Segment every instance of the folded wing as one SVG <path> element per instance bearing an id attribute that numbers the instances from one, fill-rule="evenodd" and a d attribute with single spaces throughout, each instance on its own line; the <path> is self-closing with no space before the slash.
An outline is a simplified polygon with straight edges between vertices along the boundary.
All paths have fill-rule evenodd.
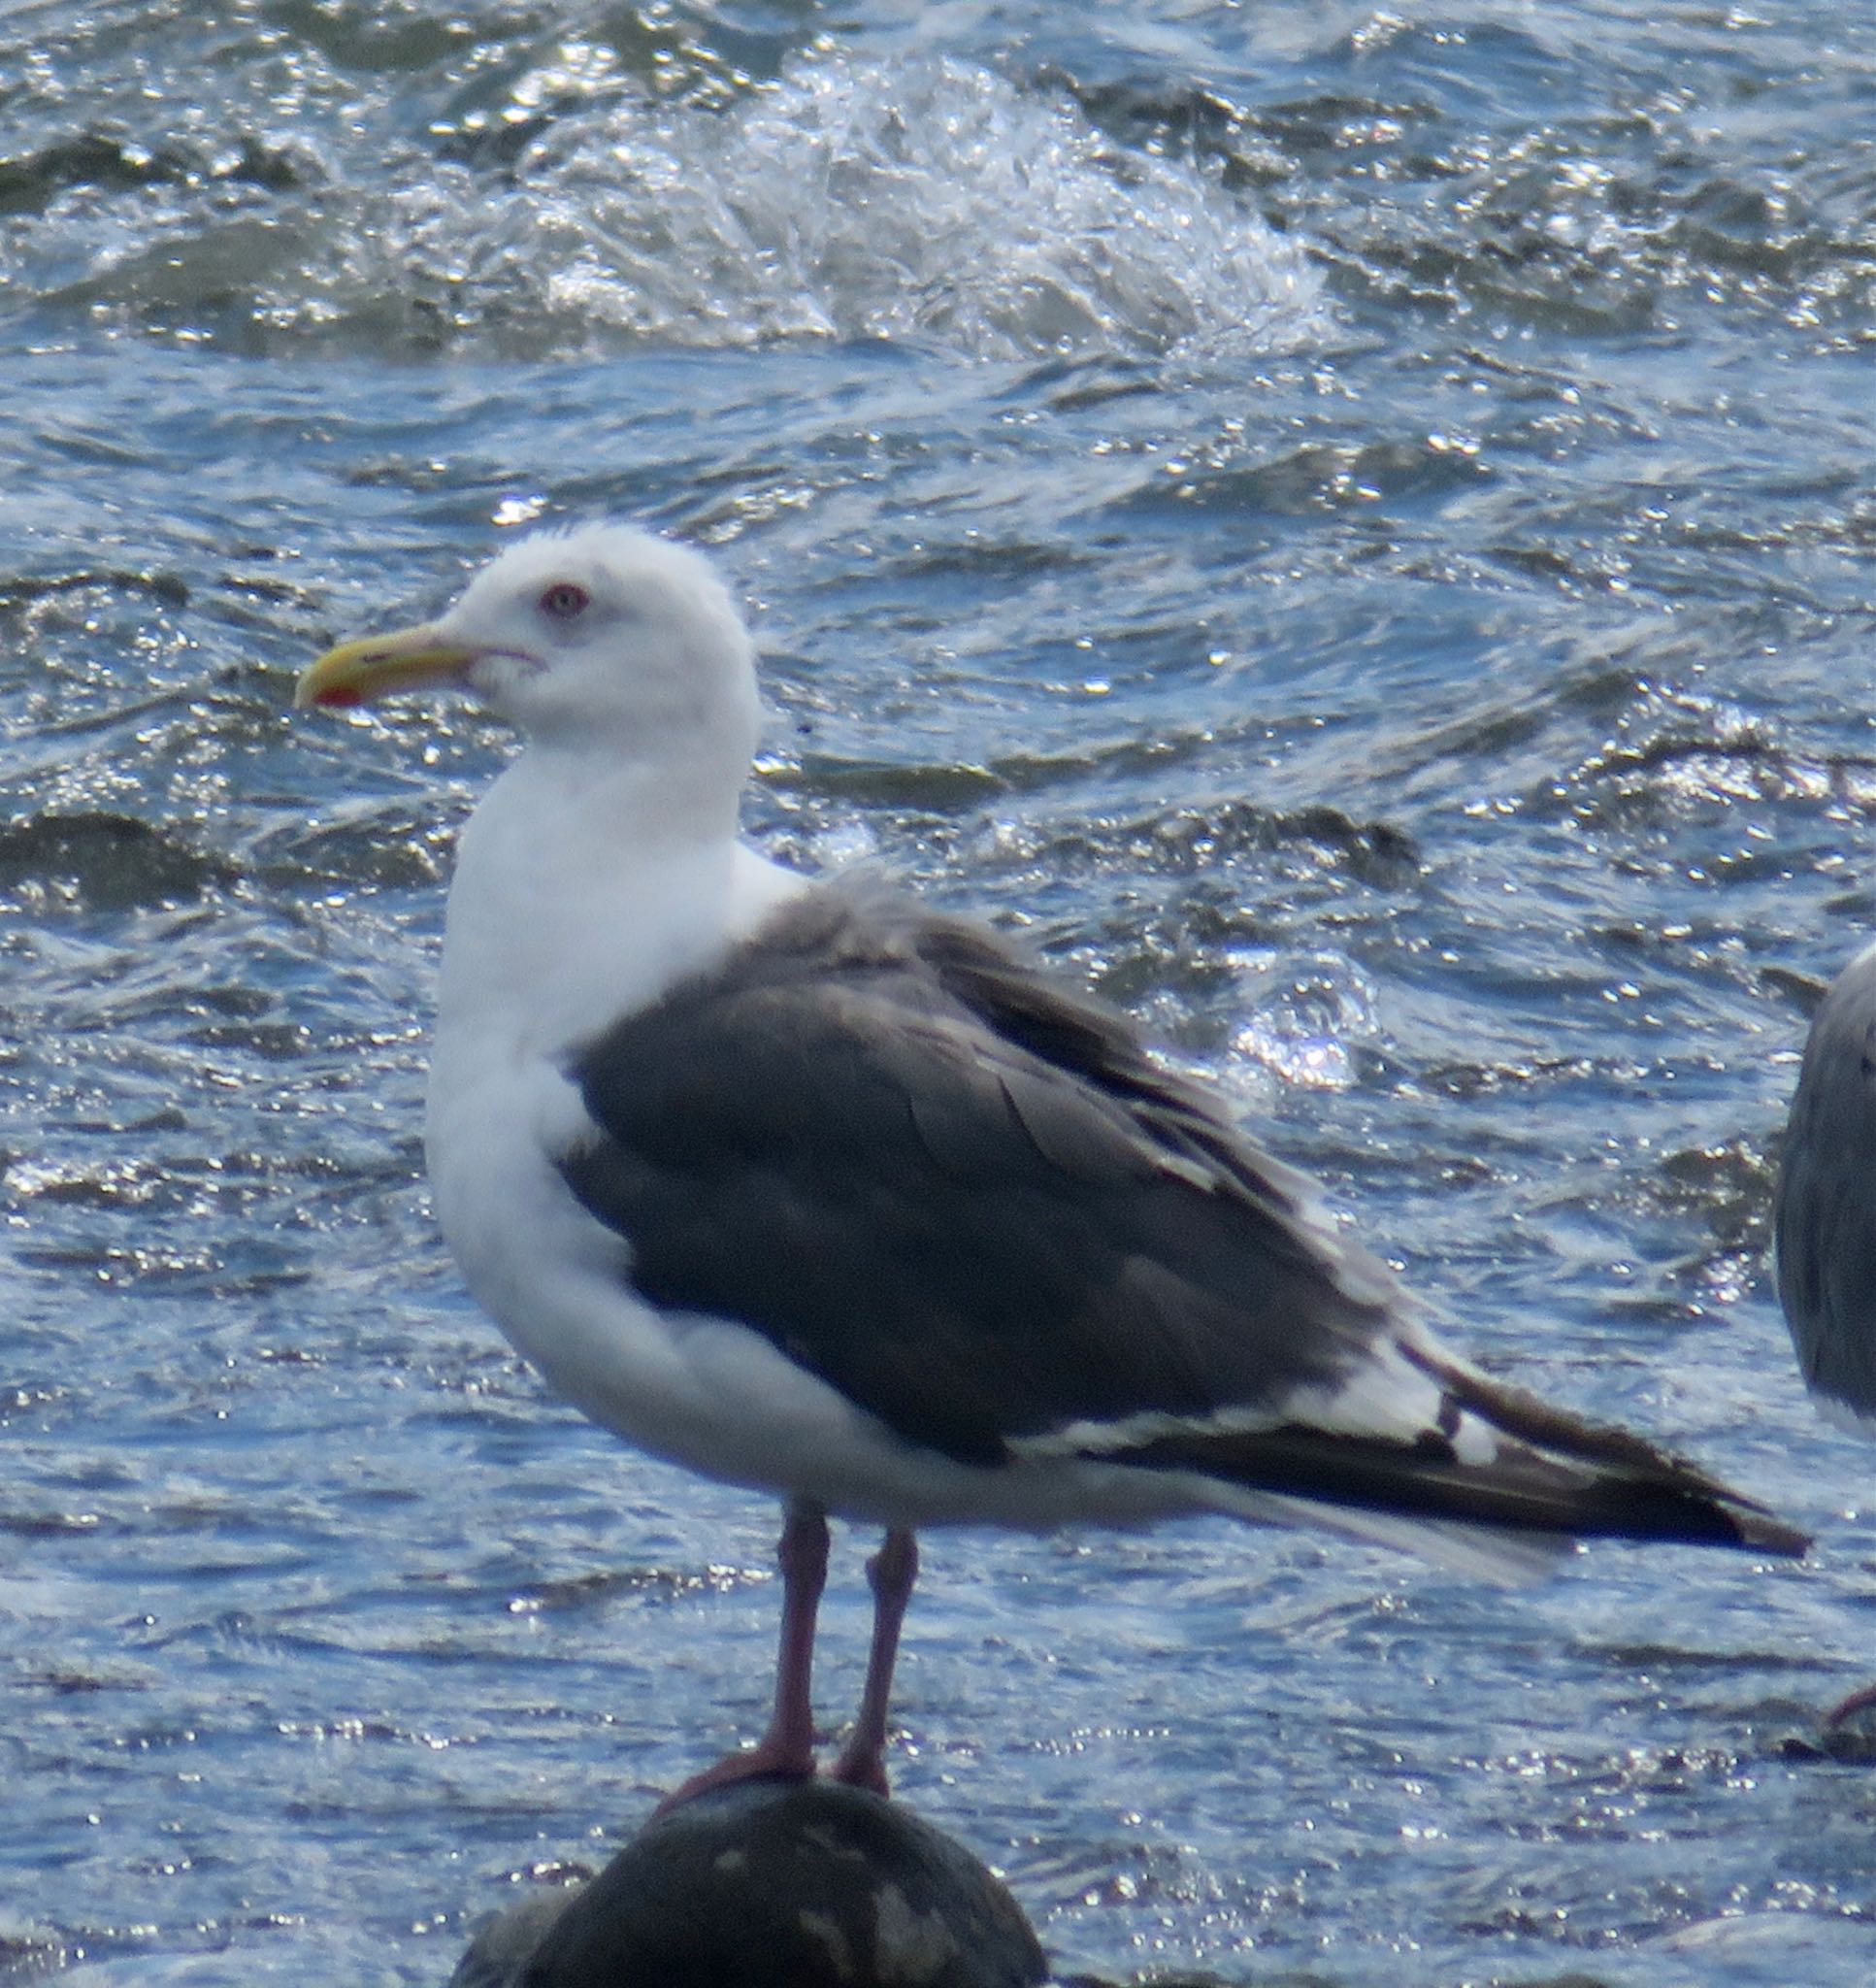
<path id="1" fill-rule="evenodd" d="M 1314 1507 L 1549 1536 L 1614 1534 L 1802 1551 L 1803 1538 L 1690 1465 L 1486 1378 L 1439 1346 L 1389 1271 L 1322 1214 L 1309 1182 L 1234 1131 L 1214 1100 L 1151 1060 L 1126 1022 L 1042 975 L 988 931 L 881 893 L 837 885 L 796 900 L 728 960 L 586 1045 L 571 1068 L 596 1129 L 558 1162 L 579 1202 L 629 1240 L 634 1287 L 659 1308 L 737 1318 L 869 1410 L 905 1441 L 985 1471 L 1055 1457 L 1175 1474 Z"/>

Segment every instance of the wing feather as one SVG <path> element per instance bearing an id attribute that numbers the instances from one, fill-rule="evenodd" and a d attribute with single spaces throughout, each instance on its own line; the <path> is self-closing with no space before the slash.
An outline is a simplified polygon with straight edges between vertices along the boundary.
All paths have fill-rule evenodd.
<path id="1" fill-rule="evenodd" d="M 1777 1286 L 1806 1381 L 1827 1409 L 1876 1434 L 1876 948 L 1868 948 L 1844 969 L 1813 1019 L 1785 1140 L 1774 1213 Z"/>
<path id="2" fill-rule="evenodd" d="M 1240 1490 L 1470 1526 L 1731 1539 L 1794 1551 L 1799 1539 L 1689 1466 L 1490 1382 L 1440 1349 L 1387 1269 L 1324 1217 L 1309 1183 L 1234 1130 L 1211 1098 L 1154 1061 L 1118 1016 L 1044 977 L 989 932 L 879 893 L 832 886 L 798 899 L 713 973 L 695 977 L 583 1049 L 572 1066 L 595 1130 L 558 1160 L 577 1199 L 630 1242 L 633 1283 L 655 1305 L 744 1322 L 912 1442 L 972 1466 L 1065 1455 L 1209 1477 Z"/>

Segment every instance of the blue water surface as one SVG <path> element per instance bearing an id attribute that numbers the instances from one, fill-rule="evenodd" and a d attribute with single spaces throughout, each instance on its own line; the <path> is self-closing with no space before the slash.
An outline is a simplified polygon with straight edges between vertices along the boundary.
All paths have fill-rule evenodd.
<path id="1" fill-rule="evenodd" d="M 1860 7 L 1438 6 L 742 4 L 166 9 L 104 0 L 0 13 L 0 921 L 5 1248 L 0 1268 L 0 1978 L 127 1984 L 439 1983 L 490 1911 L 604 1861 L 666 1788 L 763 1723 L 774 1627 L 771 1508 L 636 1457 L 549 1399 L 465 1298 L 429 1219 L 418 1144 L 428 1009 L 452 835 L 510 745 L 463 709 L 292 715 L 293 676 L 326 642 L 433 607 L 529 522 L 619 514 L 709 546 L 758 628 L 772 719 L 746 822 L 764 847 L 809 869 L 870 856 L 942 903 L 993 915 L 1210 1075 L 1496 1372 L 1667 1440 L 1818 1533 L 1810 1562 L 1596 1545 L 1543 1587 L 1506 1593 L 1334 1541 L 1203 1523 L 1130 1537 L 933 1536 L 899 1676 L 897 1792 L 1006 1872 L 1063 1972 L 1327 1983 L 1866 1984 L 1876 1976 L 1876 1779 L 1817 1744 L 1819 1710 L 1876 1673 L 1876 1452 L 1818 1420 L 1799 1386 L 1763 1262 L 1774 1158 L 1810 1002 L 1871 924 L 1876 509 L 1876 26 Z M 865 1658 L 864 1539 L 841 1538 L 821 1643 L 824 1716 L 846 1717 Z"/>

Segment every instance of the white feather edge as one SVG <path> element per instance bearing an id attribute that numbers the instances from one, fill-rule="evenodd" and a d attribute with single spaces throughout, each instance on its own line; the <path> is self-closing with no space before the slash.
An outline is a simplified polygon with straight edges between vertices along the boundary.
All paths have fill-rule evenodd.
<path id="1" fill-rule="evenodd" d="M 1861 1409 L 1843 1397 L 1827 1392 L 1817 1386 L 1810 1386 L 1808 1390 L 1815 1408 L 1823 1419 L 1841 1432 L 1867 1441 L 1876 1441 L 1876 1413 Z"/>
<path id="2" fill-rule="evenodd" d="M 1266 1493 L 1232 1494 L 1229 1487 L 1212 1485 L 1211 1507 L 1237 1516 L 1282 1526 L 1327 1531 L 1360 1542 L 1406 1552 L 1466 1577 L 1507 1587 L 1528 1585 L 1553 1573 L 1560 1561 L 1575 1553 L 1577 1542 L 1566 1534 L 1537 1534 L 1456 1521 L 1411 1517 Z"/>
<path id="3" fill-rule="evenodd" d="M 1375 1439 L 1409 1446 L 1430 1436 L 1451 1444 L 1456 1458 L 1466 1467 L 1488 1469 L 1498 1457 L 1502 1435 L 1481 1416 L 1463 1410 L 1454 1421 L 1442 1383 L 1407 1354 L 1400 1336 L 1376 1342 L 1337 1382 L 1295 1388 L 1266 1404 L 1232 1406 L 1201 1417 L 1153 1410 L 1107 1421 L 1081 1419 L 1038 1437 L 1012 1440 L 1010 1446 L 1017 1454 L 1039 1459 L 1060 1456 L 1120 1458 L 1125 1451 L 1168 1436 L 1210 1437 L 1258 1434 L 1285 1426 L 1304 1426 L 1332 1435 Z M 1423 1332 L 1414 1331 L 1413 1345 L 1444 1361 L 1454 1358 Z"/>

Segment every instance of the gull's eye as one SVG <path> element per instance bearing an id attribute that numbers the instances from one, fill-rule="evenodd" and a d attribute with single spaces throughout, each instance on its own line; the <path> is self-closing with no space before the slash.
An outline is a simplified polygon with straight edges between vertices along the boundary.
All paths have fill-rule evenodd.
<path id="1" fill-rule="evenodd" d="M 538 605 L 543 613 L 555 619 L 565 621 L 575 619 L 590 606 L 590 596 L 584 588 L 571 581 L 560 581 L 549 585 L 540 597 Z"/>

